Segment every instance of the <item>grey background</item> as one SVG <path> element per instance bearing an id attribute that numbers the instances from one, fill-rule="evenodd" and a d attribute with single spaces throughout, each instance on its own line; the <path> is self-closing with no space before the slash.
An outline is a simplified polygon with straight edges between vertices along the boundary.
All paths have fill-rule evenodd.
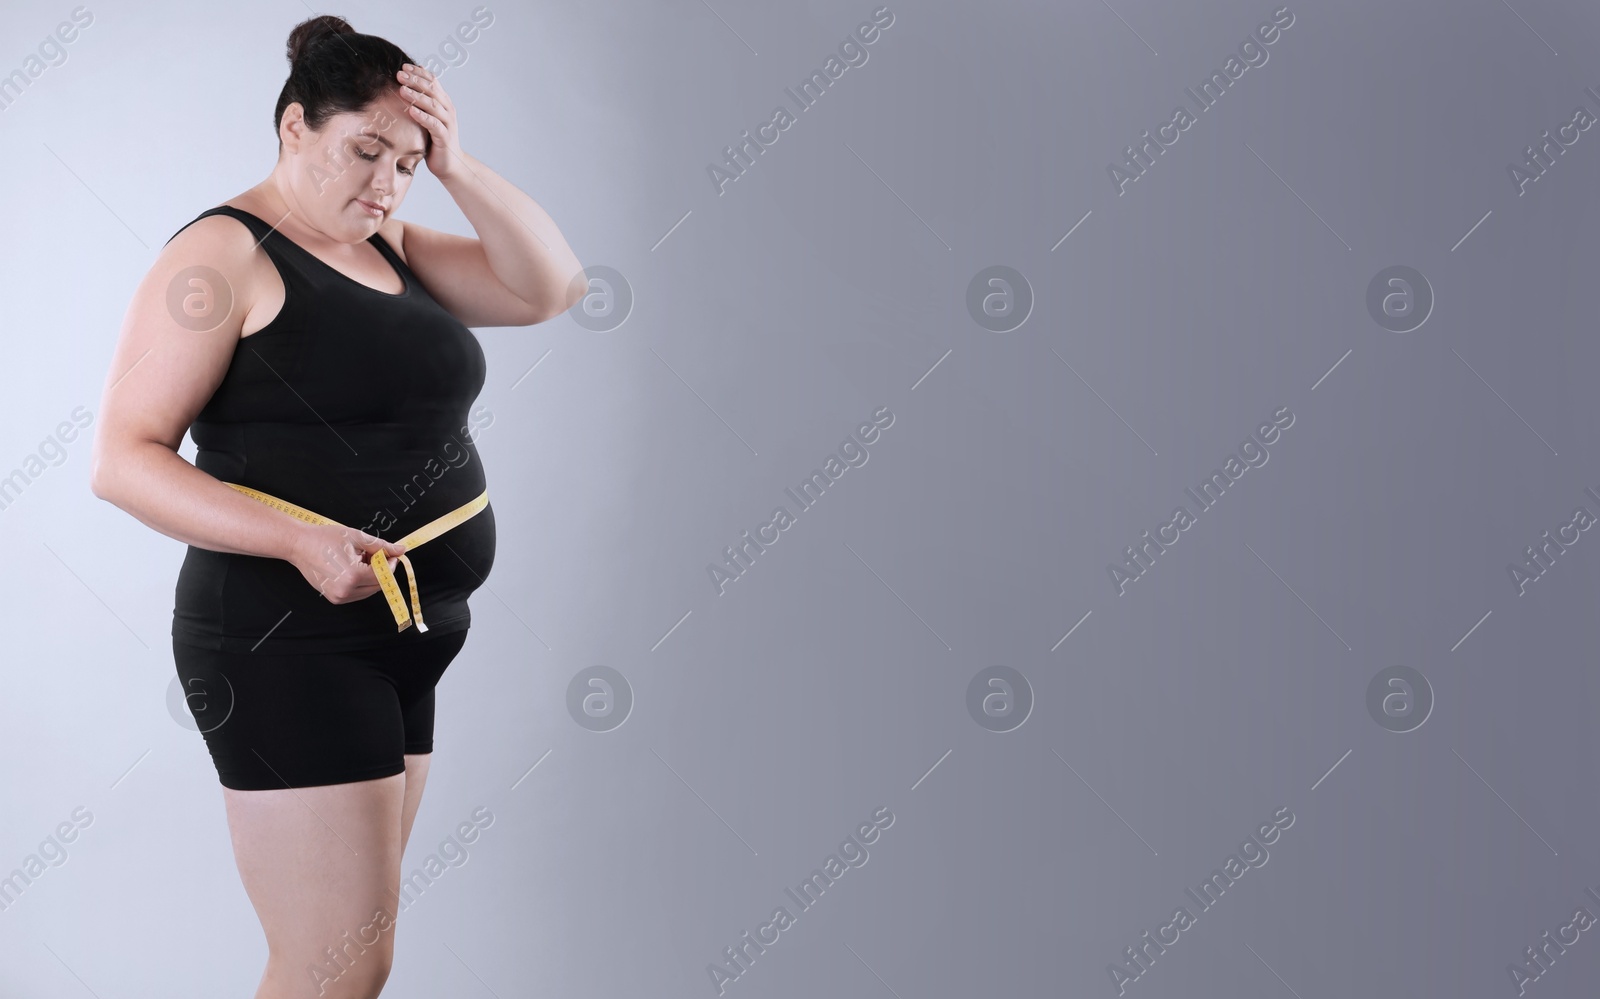
<path id="1" fill-rule="evenodd" d="M 1519 197 L 1506 167 L 1600 88 L 1600 12 L 1575 0 L 1293 0 L 1294 26 L 1121 197 L 1105 172 L 1279 6 L 1269 0 L 892 3 L 893 27 L 722 196 L 705 172 L 879 6 L 869 1 L 490 4 L 496 20 L 445 75 L 467 149 L 550 210 L 582 261 L 624 273 L 636 302 L 621 328 L 596 334 L 565 316 L 533 328 L 479 330 L 490 364 L 482 439 L 502 546 L 465 649 L 440 683 L 436 757 L 405 862 L 409 873 L 479 805 L 496 816 L 470 853 L 403 914 L 388 996 L 715 995 L 708 972 L 880 805 L 897 817 L 869 852 L 726 990 L 748 996 L 1116 995 L 1107 970 L 1282 805 L 1295 824 L 1126 994 L 1247 997 L 1514 996 L 1507 967 L 1600 889 L 1595 723 L 1596 541 L 1584 538 L 1520 597 L 1506 567 L 1600 488 L 1595 434 L 1596 128 Z M 74 845 L 0 917 L 0 995 L 249 995 L 267 955 L 233 865 L 218 783 L 200 736 L 169 715 L 171 590 L 184 547 L 89 494 L 87 434 L 0 514 L 6 689 L 0 705 L 0 872 L 12 870 L 79 805 L 95 817 Z M 129 293 L 174 230 L 268 174 L 285 36 L 307 6 L 97 3 L 94 24 L 3 114 L 6 388 L 0 392 L 0 469 L 16 468 L 77 405 L 95 408 Z M 896 414 L 863 467 L 851 470 L 720 597 L 704 570 L 881 405 Z M 1297 417 L 1269 453 L 1120 597 L 1106 571 L 1281 405 Z M 476 4 L 347 4 L 332 11 L 426 59 Z M 1420 330 L 1391 334 L 1365 311 L 1368 281 L 1396 263 L 1424 273 L 1437 301 Z M 991 334 L 966 313 L 967 283 L 996 263 L 1022 272 L 1036 300 L 1024 326 Z M 1394 664 L 1422 671 L 1436 700 L 1421 729 L 1387 732 L 1366 711 L 1368 681 Z M 626 725 L 593 733 L 567 714 L 567 684 L 597 663 L 625 676 L 635 700 Z M 1013 732 L 988 732 L 967 713 L 967 685 L 994 664 L 1027 678 L 1033 713 Z M 0 73 L 18 67 L 72 7 L 28 2 L 0 12 Z M 1542 997 L 1593 996 L 1600 979 L 1600 933 L 1591 930 L 1527 990 Z M 418 176 L 402 217 L 469 236 L 471 228 L 436 180 Z"/>

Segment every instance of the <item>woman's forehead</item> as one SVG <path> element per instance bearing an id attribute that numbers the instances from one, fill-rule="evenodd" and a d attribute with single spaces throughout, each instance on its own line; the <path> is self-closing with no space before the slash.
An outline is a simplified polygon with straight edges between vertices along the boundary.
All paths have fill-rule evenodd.
<path id="1" fill-rule="evenodd" d="M 363 111 L 341 113 L 330 119 L 329 125 L 336 134 L 376 139 L 400 151 L 400 155 L 424 153 L 425 131 L 419 123 L 397 113 L 404 110 L 403 106 L 390 106 L 390 102 L 378 101 Z M 398 98 L 400 105 L 407 103 L 403 98 Z"/>

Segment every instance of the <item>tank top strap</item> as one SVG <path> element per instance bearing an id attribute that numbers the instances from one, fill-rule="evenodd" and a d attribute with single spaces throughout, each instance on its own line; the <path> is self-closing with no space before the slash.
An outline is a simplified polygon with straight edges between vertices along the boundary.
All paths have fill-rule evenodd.
<path id="1" fill-rule="evenodd" d="M 250 212 L 228 205 L 219 205 L 201 213 L 172 235 L 168 243 L 190 225 L 204 218 L 215 215 L 227 215 L 243 223 L 255 238 L 256 246 L 265 253 L 274 266 L 284 286 L 284 302 L 268 326 L 298 327 L 303 325 L 305 303 L 327 292 L 325 275 L 319 272 L 315 259 L 305 254 L 309 261 L 292 251 L 298 248 L 266 221 Z"/>
<path id="2" fill-rule="evenodd" d="M 201 213 L 182 227 L 169 238 L 168 243 L 190 225 L 204 218 L 219 214 L 226 214 L 243 222 L 255 236 L 259 245 L 265 242 L 272 229 L 265 221 L 252 214 L 228 205 L 219 205 Z"/>
<path id="3" fill-rule="evenodd" d="M 228 205 L 219 205 L 201 213 L 179 230 L 179 233 L 201 219 L 215 215 L 227 215 L 245 224 L 255 238 L 256 246 L 267 254 L 276 267 L 287 288 L 292 285 L 313 289 L 319 287 L 320 277 L 315 266 L 308 266 L 298 246 L 276 231 L 276 227 L 250 212 Z M 315 264 L 315 257 L 310 260 Z"/>
<path id="4" fill-rule="evenodd" d="M 342 274 L 278 231 L 275 225 L 250 212 L 228 205 L 219 205 L 201 213 L 177 232 L 208 216 L 225 214 L 244 223 L 256 238 L 256 245 L 266 253 L 276 266 L 286 285 L 296 285 L 309 294 L 348 294 L 348 285 L 360 283 Z M 419 284 L 405 262 L 381 235 L 374 233 L 366 241 L 375 246 L 405 282 L 405 294 L 400 296 L 379 292 L 387 297 L 408 297 L 412 288 Z"/>
<path id="5" fill-rule="evenodd" d="M 382 254 L 403 278 L 409 283 L 413 275 L 410 274 L 405 262 L 381 234 L 375 232 L 367 241 L 377 247 Z"/>

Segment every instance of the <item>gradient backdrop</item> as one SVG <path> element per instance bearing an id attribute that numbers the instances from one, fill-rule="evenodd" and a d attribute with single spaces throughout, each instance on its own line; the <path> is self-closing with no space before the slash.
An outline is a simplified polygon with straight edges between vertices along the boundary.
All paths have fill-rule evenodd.
<path id="1" fill-rule="evenodd" d="M 481 449 L 498 514 L 500 552 L 465 648 L 438 687 L 437 753 L 405 864 L 423 886 L 403 913 L 387 996 L 1104 997 L 1590 997 L 1600 986 L 1600 747 L 1596 739 L 1600 484 L 1595 318 L 1600 287 L 1600 11 L 1577 0 L 1007 0 L 1003 2 L 602 0 L 477 4 L 349 4 L 332 10 L 437 69 L 459 112 L 463 146 L 548 209 L 590 272 L 590 299 L 539 327 L 477 330 L 490 361 Z M 0 996 L 36 999 L 250 995 L 267 953 L 234 865 L 215 771 L 176 686 L 168 633 L 181 545 L 89 493 L 89 452 L 108 361 L 132 289 L 179 226 L 268 175 L 288 30 L 314 11 L 302 3 L 28 3 L 0 12 L 3 165 L 5 386 L 0 391 L 0 627 L 0 876 L 47 861 L 0 912 Z M 420 171 L 401 217 L 471 236 L 443 187 Z M 724 586 L 709 571 L 782 506 L 791 516 Z M 788 495 L 816 471 L 830 485 L 808 509 Z M 741 167 L 724 150 L 777 119 Z M 791 894 L 817 870 L 826 889 L 803 909 Z M 813 107 L 789 94 L 818 72 Z"/>

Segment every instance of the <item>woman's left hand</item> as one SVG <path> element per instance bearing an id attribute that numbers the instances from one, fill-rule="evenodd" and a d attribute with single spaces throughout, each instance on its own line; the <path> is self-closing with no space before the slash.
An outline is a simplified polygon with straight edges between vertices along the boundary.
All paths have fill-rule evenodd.
<path id="1" fill-rule="evenodd" d="M 431 134 L 431 147 L 425 161 L 430 172 L 442 181 L 464 167 L 455 110 L 438 79 L 426 69 L 409 63 L 397 75 L 401 84 L 400 95 L 412 103 L 408 110 L 412 119 L 422 125 Z"/>

